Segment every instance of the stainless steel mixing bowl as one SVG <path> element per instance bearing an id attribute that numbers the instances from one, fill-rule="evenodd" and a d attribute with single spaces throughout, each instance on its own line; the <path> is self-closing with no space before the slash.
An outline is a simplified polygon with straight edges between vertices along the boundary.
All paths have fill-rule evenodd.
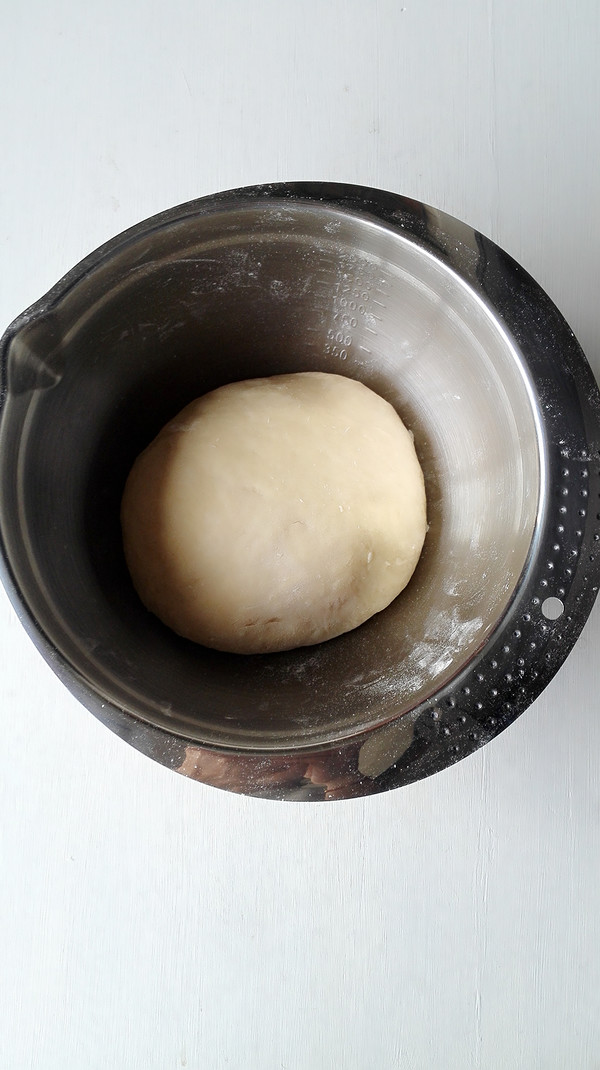
<path id="1" fill-rule="evenodd" d="M 188 775 L 234 790 L 281 798 L 334 798 L 379 791 L 431 774 L 484 744 L 522 712 L 560 667 L 590 611 L 598 586 L 600 397 L 582 351 L 556 308 L 531 278 L 496 245 L 452 217 L 396 195 L 352 186 L 291 184 L 240 189 L 180 206 L 134 227 L 92 254 L 9 327 L 2 341 L 2 406 L 0 416 L 0 535 L 5 586 L 35 642 L 58 675 L 95 715 L 142 751 Z M 268 656 L 245 657 L 212 652 L 179 638 L 143 609 L 129 581 L 121 549 L 118 503 L 134 456 L 186 402 L 227 381 L 313 368 L 358 378 L 392 402 L 414 434 L 428 493 L 429 529 L 421 562 L 409 587 L 389 608 L 355 631 L 316 647 Z"/>

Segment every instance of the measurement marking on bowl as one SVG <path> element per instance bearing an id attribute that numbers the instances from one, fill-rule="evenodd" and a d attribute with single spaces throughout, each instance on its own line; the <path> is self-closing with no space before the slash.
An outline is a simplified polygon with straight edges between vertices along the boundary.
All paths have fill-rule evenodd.
<path id="1" fill-rule="evenodd" d="M 332 316 L 331 325 L 328 329 L 324 353 L 343 360 L 347 359 L 348 352 L 354 342 L 354 330 L 361 324 L 362 329 L 377 335 L 377 331 L 368 325 L 368 320 L 372 322 L 380 318 L 375 316 L 370 307 L 373 300 L 372 292 L 377 271 L 374 265 L 367 264 L 362 266 L 353 265 L 353 271 L 340 271 L 334 286 L 332 301 Z"/>

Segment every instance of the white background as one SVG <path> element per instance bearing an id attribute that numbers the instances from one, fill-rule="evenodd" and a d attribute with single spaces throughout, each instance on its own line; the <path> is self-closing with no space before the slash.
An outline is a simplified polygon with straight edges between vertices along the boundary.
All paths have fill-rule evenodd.
<path id="1" fill-rule="evenodd" d="M 9 1070 L 232 1068 L 243 1070 L 587 1070 L 600 1068 L 600 702 L 597 664 L 600 614 L 597 607 L 572 655 L 547 691 L 508 731 L 477 754 L 428 781 L 372 799 L 326 804 L 282 804 L 236 797 L 185 779 L 153 763 L 110 734 L 65 691 L 35 652 L 3 594 L 0 598 L 0 837 L 0 1066 Z M 596 0 L 204 0 L 20 0 L 3 0 L 0 72 L 0 327 L 4 327 L 86 253 L 130 224 L 178 202 L 238 185 L 281 179 L 329 179 L 378 185 L 435 204 L 495 238 L 533 273 L 562 309 L 599 374 L 600 13 Z"/>

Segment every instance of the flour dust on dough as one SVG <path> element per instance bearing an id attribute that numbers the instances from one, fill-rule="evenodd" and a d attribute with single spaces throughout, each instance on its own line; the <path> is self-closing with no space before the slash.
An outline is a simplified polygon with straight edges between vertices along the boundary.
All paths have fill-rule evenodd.
<path id="1" fill-rule="evenodd" d="M 411 435 L 389 403 L 357 381 L 333 373 L 303 372 L 228 384 L 192 402 L 163 429 L 133 465 L 123 495 L 121 516 L 125 556 L 135 587 L 145 606 L 177 633 L 211 648 L 246 654 L 272 652 L 315 644 L 353 629 L 390 604 L 410 580 L 421 552 L 426 531 L 426 504 L 423 478 Z"/>

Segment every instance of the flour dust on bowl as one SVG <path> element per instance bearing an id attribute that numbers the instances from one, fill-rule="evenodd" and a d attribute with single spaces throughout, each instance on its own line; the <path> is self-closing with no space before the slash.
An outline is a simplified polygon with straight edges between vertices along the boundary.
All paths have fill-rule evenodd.
<path id="1" fill-rule="evenodd" d="M 99 719 L 146 754 L 192 777 L 227 789 L 275 798 L 320 799 L 369 794 L 411 782 L 448 766 L 495 736 L 526 708 L 553 676 L 574 644 L 593 604 L 600 574 L 600 395 L 575 337 L 549 298 L 515 262 L 488 239 L 443 213 L 397 195 L 360 187 L 303 183 L 246 188 L 191 202 L 139 224 L 93 253 L 9 327 L 2 340 L 2 406 L 0 416 L 0 530 L 4 584 L 25 626 L 56 673 Z M 119 520 L 120 495 L 134 459 L 168 421 L 192 399 L 228 382 L 298 371 L 329 371 L 360 380 L 391 403 L 412 431 L 426 482 L 429 528 L 421 560 L 408 587 L 389 607 L 355 630 L 317 646 L 270 655 L 226 655 L 181 639 L 145 610 L 134 592 L 124 561 Z"/>

